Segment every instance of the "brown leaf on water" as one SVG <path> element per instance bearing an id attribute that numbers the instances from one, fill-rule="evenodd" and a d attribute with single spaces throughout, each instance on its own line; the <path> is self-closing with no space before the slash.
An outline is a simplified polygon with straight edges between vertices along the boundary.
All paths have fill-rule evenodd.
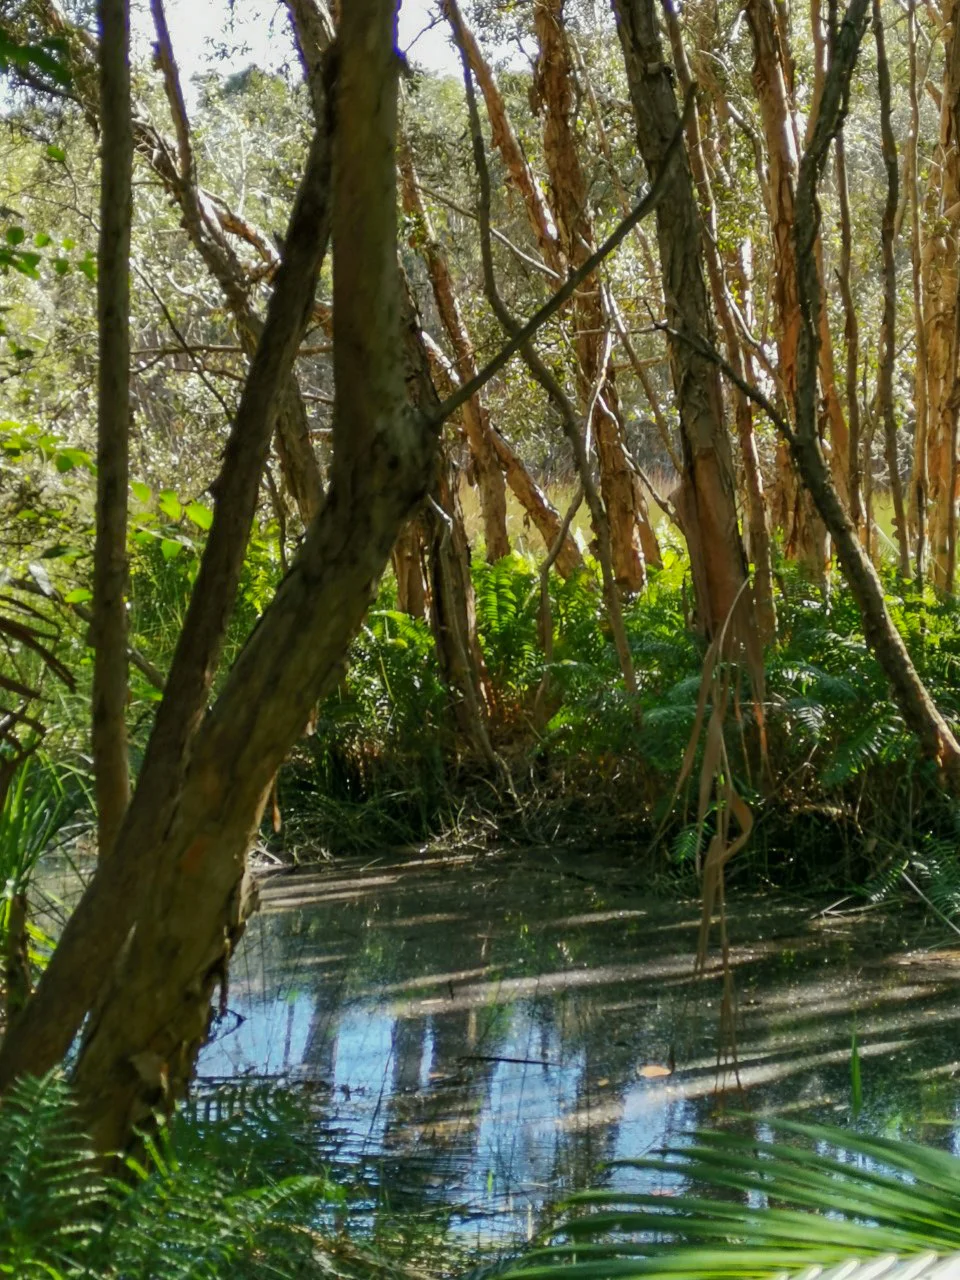
<path id="1" fill-rule="evenodd" d="M 646 1079 L 656 1079 L 672 1076 L 672 1071 L 670 1067 L 658 1064 L 643 1064 L 637 1068 L 637 1073 L 639 1077 Z"/>

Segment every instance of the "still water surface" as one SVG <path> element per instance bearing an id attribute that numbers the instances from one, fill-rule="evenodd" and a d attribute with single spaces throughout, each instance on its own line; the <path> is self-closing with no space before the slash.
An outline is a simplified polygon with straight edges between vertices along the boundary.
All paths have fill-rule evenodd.
<path id="1" fill-rule="evenodd" d="M 864 1125 L 960 1150 L 960 951 L 903 912 L 847 913 L 827 905 L 733 896 L 727 919 L 737 1000 L 736 1066 L 718 1066 L 722 980 L 715 945 L 706 977 L 692 975 L 700 907 L 651 901 L 635 871 L 601 857 L 537 854 L 340 860 L 321 872 L 277 874 L 264 879 L 261 912 L 251 924 L 231 970 L 230 1012 L 199 1064 L 204 1081 L 266 1076 L 310 1086 L 319 1138 L 335 1171 L 374 1185 L 399 1210 L 405 1202 L 443 1209 L 466 1244 L 524 1239 L 539 1227 L 545 1203 L 601 1177 L 671 1192 L 661 1176 L 623 1169 L 599 1176 L 603 1162 L 639 1156 L 680 1141 L 729 1110 L 798 1115 L 844 1123 L 850 1118 L 850 1039 L 856 1029 L 864 1081 Z"/>

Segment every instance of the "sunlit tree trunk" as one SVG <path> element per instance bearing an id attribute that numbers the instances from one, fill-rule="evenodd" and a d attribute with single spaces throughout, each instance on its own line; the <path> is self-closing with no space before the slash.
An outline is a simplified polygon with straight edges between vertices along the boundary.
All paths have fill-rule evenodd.
<path id="1" fill-rule="evenodd" d="M 123 942 L 136 934 L 141 908 L 158 928 L 180 928 L 176 913 L 159 920 L 156 877 L 210 873 L 207 923 L 213 932 L 197 931 L 196 946 L 210 948 L 216 935 L 222 967 L 225 941 L 223 913 L 239 891 L 246 841 L 283 755 L 262 689 L 276 696 L 280 734 L 290 743 L 306 721 L 310 703 L 267 672 L 272 658 L 296 668 L 296 645 L 316 640 L 315 657 L 323 671 L 330 656 L 322 627 L 314 634 L 281 631 L 292 603 L 318 600 L 328 576 L 343 597 L 344 615 L 334 605 L 324 623 L 336 638 L 350 639 L 351 612 L 345 605 L 352 589 L 365 601 L 370 582 L 348 586 L 365 565 L 352 559 L 362 525 L 342 518 L 343 498 L 334 505 L 339 529 L 316 532 L 331 554 L 327 570 L 310 569 L 306 542 L 299 567 L 285 578 L 285 593 L 272 614 L 276 650 L 259 648 L 271 631 L 265 615 L 243 657 L 259 650 L 261 668 L 246 668 L 227 703 L 227 723 L 248 707 L 257 717 L 263 757 L 246 773 L 236 760 L 257 735 L 223 736 L 204 767 L 198 737 L 222 722 L 206 709 L 242 567 L 275 418 L 276 402 L 299 345 L 323 250 L 322 228 L 328 223 L 329 134 L 325 124 L 314 139 L 285 242 L 285 255 L 269 305 L 265 326 L 224 452 L 211 527 L 204 546 L 198 575 L 130 806 L 107 868 L 95 877 L 65 929 L 36 994 L 0 1047 L 0 1090 L 23 1071 L 44 1072 L 61 1059 L 113 972 L 117 981 L 144 981 L 143 972 L 115 967 Z M 392 542 L 408 505 L 412 481 L 397 464 L 398 500 L 369 520 L 379 539 L 385 535 L 377 520 L 387 518 Z M 358 427 L 348 438 L 371 450 L 370 482 L 376 481 L 378 452 Z M 236 813 L 210 820 L 221 798 L 234 787 Z M 220 859 L 213 872 L 200 851 L 215 847 Z M 162 955 L 178 954 L 178 941 L 160 944 Z M 173 987 L 185 975 L 182 968 L 167 975 Z M 142 1022 L 130 1025 L 131 1038 L 145 1032 Z M 187 916 L 203 909 L 199 898 L 185 911 Z M 357 405 L 367 404 L 363 385 L 356 391 Z M 129 1077 L 123 1087 L 127 1096 L 138 1087 Z M 368 288 L 357 306 L 373 305 Z M 312 659 L 303 653 L 299 681 Z M 201 981 L 189 1000 L 211 988 Z M 202 793 L 207 788 L 210 808 L 204 816 Z M 214 885 L 226 886 L 226 897 L 216 897 Z M 187 1069 L 185 1060 L 170 1066 L 169 1071 Z M 149 982 L 165 983 L 162 969 Z M 152 997 L 141 1012 L 149 1021 Z M 343 547 L 344 529 L 355 541 Z M 169 992 L 174 1008 L 183 995 Z M 149 968 L 149 955 L 141 955 L 140 965 Z M 127 1060 L 126 1075 L 139 1070 Z M 218 759 L 228 771 L 220 776 Z"/>
<path id="2" fill-rule="evenodd" d="M 884 427 L 885 451 L 894 512 L 894 528 L 898 551 L 900 573 L 905 578 L 909 576 L 910 560 L 907 525 L 898 457 L 898 436 L 894 399 L 894 379 L 896 356 L 897 281 L 895 256 L 896 220 L 899 195 L 899 176 L 896 144 L 893 130 L 890 73 L 887 60 L 882 15 L 879 0 L 873 0 L 873 26 L 877 51 L 882 150 L 887 179 L 887 189 L 881 224 L 881 240 L 883 264 L 883 305 L 878 362 L 878 401 Z"/>
<path id="3" fill-rule="evenodd" d="M 762 478 L 754 430 L 752 404 L 740 388 L 734 388 L 732 396 L 744 481 L 746 515 L 745 522 L 750 557 L 754 565 L 754 593 L 757 626 L 763 643 L 771 642 L 776 632 L 776 617 L 773 590 L 771 551 Z M 688 148 L 693 176 L 696 184 L 704 226 L 701 244 L 714 303 L 722 328 L 729 362 L 740 378 L 745 374 L 744 353 L 720 253 L 716 209 L 708 166 L 705 159 L 699 114 L 692 112 L 688 128 Z M 693 81 L 673 0 L 664 0 L 665 15 L 680 86 L 684 93 L 690 92 Z"/>
<path id="4" fill-rule="evenodd" d="M 78 1014 L 97 1004 L 81 1047 L 74 1078 L 85 1118 L 100 1151 L 121 1149 L 137 1126 L 182 1095 L 207 1028 L 211 994 L 226 981 L 226 965 L 249 906 L 244 855 L 276 769 L 318 698 L 330 687 L 406 515 L 423 494 L 434 451 L 432 430 L 406 404 L 400 332 L 401 301 L 396 256 L 395 128 L 398 60 L 394 50 L 395 8 L 390 0 L 357 0 L 345 7 L 338 44 L 337 119 L 350 124 L 337 138 L 333 209 L 335 336 L 334 454 L 329 495 L 293 566 L 245 647 L 214 706 L 193 734 L 189 768 L 163 823 L 154 811 L 143 838 L 133 841 L 134 830 L 154 807 L 152 796 L 139 788 L 108 870 L 95 878 L 72 918 L 39 990 L 0 1052 L 0 1082 L 18 1070 L 44 1070 L 54 1041 L 58 1058 L 78 1028 Z M 308 228 L 315 247 L 307 274 L 301 261 L 293 285 L 309 294 L 318 262 L 315 219 Z M 292 361 L 297 343 L 290 339 L 272 375 L 275 387 Z M 302 296 L 287 327 L 298 329 Z M 48 1017 L 57 1004 L 66 1004 L 62 1020 Z M 124 895 L 135 899 L 132 916 Z"/>
<path id="5" fill-rule="evenodd" d="M 673 161 L 668 196 L 656 209 L 657 227 L 667 320 L 671 330 L 670 359 L 682 437 L 684 469 L 680 493 L 679 515 L 689 551 L 701 625 L 710 635 L 718 632 L 738 604 L 742 627 L 754 627 L 752 601 L 744 587 L 747 569 L 737 521 L 734 474 L 725 424 L 719 375 L 715 366 L 701 355 L 689 338 L 712 341 L 712 324 L 702 266 L 698 208 L 685 151 Z M 667 146 L 680 122 L 671 76 L 664 59 L 654 0 L 616 0 L 615 6 L 641 155 L 652 181 L 660 175 Z"/>
<path id="6" fill-rule="evenodd" d="M 415 618 L 425 619 L 427 610 L 427 587 L 425 577 L 425 550 L 421 518 L 418 514 L 408 521 L 399 534 L 392 552 L 392 561 L 397 587 L 397 603 L 399 610 Z"/>
<path id="7" fill-rule="evenodd" d="M 125 717 L 128 693 L 126 600 L 127 558 L 126 548 L 130 405 L 129 287 L 133 156 L 129 61 L 129 12 L 127 0 L 99 0 L 100 49 L 101 182 L 97 296 L 99 342 L 96 531 L 94 551 L 92 741 L 100 857 L 111 854 L 129 800 L 129 774 Z"/>
<path id="8" fill-rule="evenodd" d="M 930 697 L 887 610 L 883 585 L 836 490 L 822 450 L 817 423 L 819 312 L 824 305 L 816 252 L 820 214 L 817 190 L 829 149 L 847 111 L 850 82 L 870 10 L 869 0 L 852 0 L 835 40 L 831 65 L 826 75 L 819 109 L 809 128 L 810 140 L 799 167 L 796 206 L 796 250 L 802 321 L 799 345 L 795 429 L 791 447 L 803 479 L 837 548 L 839 559 L 861 613 L 865 636 L 885 673 L 905 721 L 919 739 L 926 753 L 942 766 L 949 789 L 960 793 L 960 745 Z"/>
<path id="9" fill-rule="evenodd" d="M 469 381 L 478 372 L 473 347 L 466 329 L 445 256 L 438 242 L 421 195 L 411 153 L 405 143 L 400 152 L 401 189 L 404 209 L 412 221 L 411 244 L 421 253 L 426 264 L 437 309 L 453 350 L 458 376 L 463 383 Z M 481 509 L 486 557 L 491 564 L 509 554 L 510 544 L 507 532 L 506 486 L 496 450 L 486 408 L 479 395 L 473 395 L 465 404 L 462 411 L 464 430 L 471 453 Z"/>
<path id="10" fill-rule="evenodd" d="M 927 474 L 930 569 L 935 584 L 947 585 L 955 497 L 955 451 L 956 415 L 952 408 L 957 368 L 958 235 L 960 231 L 960 44 L 954 28 L 959 9 L 956 0 L 943 7 L 945 66 L 941 100 L 939 140 L 931 166 L 926 209 L 929 230 L 923 249 L 923 291 L 927 368 Z"/>
<path id="11" fill-rule="evenodd" d="M 747 0 L 744 10 L 753 39 L 754 57 L 752 76 L 763 126 L 767 164 L 767 204 L 770 212 L 774 255 L 773 300 L 778 342 L 778 371 L 784 400 L 792 412 L 797 386 L 797 351 L 800 328 L 800 305 L 794 242 L 795 195 L 798 172 L 798 145 L 789 85 L 792 55 L 773 0 Z M 811 519 L 788 450 L 781 444 L 778 453 L 776 515 L 784 530 L 786 552 L 797 556 L 818 579 L 822 575 L 824 555 L 823 531 L 815 517 Z"/>
<path id="12" fill-rule="evenodd" d="M 645 584 L 645 562 L 660 564 L 659 548 L 650 522 L 640 481 L 626 454 L 620 402 L 612 370 L 601 371 L 601 354 L 606 323 L 598 279 L 591 280 L 575 293 L 571 314 L 577 355 L 577 389 L 580 412 L 585 413 L 591 403 L 595 406 L 588 428 L 596 444 L 602 494 L 608 517 L 615 577 L 621 587 L 637 591 Z M 550 178 L 551 204 L 565 261 L 574 268 L 584 263 L 596 246 L 588 205 L 588 188 L 573 127 L 573 78 L 563 21 L 563 0 L 535 0 L 534 19 L 539 48 L 534 89 L 543 118 L 544 153 Z"/>
<path id="13" fill-rule="evenodd" d="M 852 521 L 857 529 L 861 530 L 864 524 L 862 467 L 861 454 L 862 449 L 860 405 L 858 384 L 860 355 L 859 322 L 853 296 L 851 280 L 852 230 L 844 136 L 842 129 L 835 139 L 836 180 L 840 217 L 841 246 L 838 270 L 838 281 L 844 313 L 844 336 L 846 351 L 845 378 L 849 430 L 848 477 L 849 508 Z"/>
<path id="14" fill-rule="evenodd" d="M 924 321 L 918 154 L 920 125 L 917 66 L 917 27 L 916 0 L 908 0 L 908 28 L 910 131 L 908 137 L 907 175 L 910 222 L 911 269 L 916 362 L 914 375 L 915 425 L 912 478 L 908 507 L 910 525 L 916 539 L 915 570 L 917 581 L 922 583 L 926 557 L 926 530 L 928 507 L 928 383 L 927 330 Z"/>

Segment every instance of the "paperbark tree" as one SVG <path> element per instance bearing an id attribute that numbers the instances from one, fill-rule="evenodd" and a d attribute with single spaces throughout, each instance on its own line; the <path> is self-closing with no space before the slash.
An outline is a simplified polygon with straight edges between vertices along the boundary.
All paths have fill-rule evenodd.
<path id="1" fill-rule="evenodd" d="M 884 588 L 837 493 L 821 448 L 817 423 L 817 382 L 822 292 L 815 248 L 820 220 L 817 188 L 831 144 L 846 115 L 850 82 L 870 10 L 869 0 L 851 0 L 834 43 L 833 56 L 824 83 L 819 109 L 811 123 L 809 144 L 800 163 L 796 204 L 796 250 L 802 321 L 798 353 L 796 431 L 790 443 L 798 468 L 837 547 L 838 556 L 862 615 L 865 636 L 883 667 L 906 723 L 917 735 L 925 751 L 942 766 L 950 790 L 960 792 L 960 746 L 929 695 L 886 608 Z"/>
<path id="2" fill-rule="evenodd" d="M 467 334 L 449 270 L 434 233 L 429 215 L 423 203 L 409 147 L 401 144 L 400 153 L 401 192 L 404 210 L 412 220 L 411 245 L 423 255 L 439 315 L 452 345 L 460 379 L 465 382 L 476 374 L 477 368 L 472 345 Z M 486 557 L 492 564 L 510 553 L 506 522 L 506 487 L 493 442 L 487 411 L 479 396 L 475 394 L 466 402 L 462 411 L 464 430 L 470 450 L 479 498 L 484 535 Z"/>
<path id="3" fill-rule="evenodd" d="M 878 358 L 878 400 L 884 428 L 884 443 L 894 515 L 894 531 L 897 544 L 899 569 L 904 579 L 910 574 L 910 558 L 907 524 L 898 456 L 898 436 L 894 399 L 894 378 L 896 359 L 897 282 L 895 254 L 896 222 L 899 197 L 899 173 L 896 144 L 892 119 L 892 94 L 880 0 L 873 0 L 872 8 L 874 37 L 876 43 L 882 150 L 887 186 L 881 226 L 881 241 L 883 265 L 883 307 Z"/>
<path id="4" fill-rule="evenodd" d="M 917 580 L 922 582 L 925 564 L 928 492 L 928 381 L 927 332 L 924 320 L 922 245 L 920 224 L 919 161 L 920 110 L 918 93 L 916 0 L 908 0 L 908 38 L 910 129 L 908 137 L 908 161 L 906 167 L 910 221 L 911 273 L 916 362 L 914 377 L 916 421 L 914 439 L 912 479 L 908 505 L 910 524 L 916 538 L 915 569 Z"/>
<path id="5" fill-rule="evenodd" d="M 680 418 L 684 465 L 678 507 L 681 526 L 688 545 L 700 623 L 709 635 L 716 635 L 737 607 L 740 636 L 745 636 L 754 625 L 751 597 L 745 587 L 747 568 L 737 520 L 733 466 L 724 419 L 722 391 L 716 366 L 679 335 L 691 335 L 712 342 L 712 323 L 703 272 L 699 217 L 689 163 L 684 151 L 670 169 L 669 193 L 657 209 L 657 228 L 667 319 L 671 334 L 669 346 L 675 397 Z M 670 71 L 665 61 L 654 0 L 615 0 L 614 7 L 625 64 L 640 153 L 652 182 L 663 172 L 667 145 L 680 120 Z"/>
<path id="6" fill-rule="evenodd" d="M 744 483 L 746 513 L 744 522 L 750 557 L 754 565 L 754 595 L 757 624 L 761 641 L 768 644 L 776 635 L 776 616 L 773 589 L 771 550 L 763 483 L 754 429 L 752 404 L 744 392 L 734 386 L 733 401 Z M 699 197 L 703 228 L 701 246 L 715 308 L 721 324 L 728 360 L 742 379 L 746 369 L 746 358 L 722 259 L 719 252 L 717 216 L 708 164 L 705 157 L 699 115 L 692 112 L 688 129 L 688 148 L 692 172 Z M 685 94 L 691 91 L 693 78 L 687 58 L 674 0 L 664 0 L 664 11 L 680 87 Z"/>
<path id="7" fill-rule="evenodd" d="M 574 297 L 571 313 L 577 357 L 576 383 L 579 410 L 583 413 L 592 399 L 594 408 L 587 428 L 596 444 L 601 488 L 609 525 L 614 572 L 619 586 L 638 591 L 645 584 L 646 564 L 660 565 L 660 551 L 650 521 L 639 478 L 624 449 L 624 423 L 613 369 L 602 370 L 600 360 L 606 323 L 599 280 L 593 279 L 580 289 Z M 565 262 L 576 269 L 595 249 L 595 235 L 589 212 L 588 188 L 573 127 L 574 80 L 564 24 L 563 0 L 534 0 L 533 15 L 539 50 L 534 86 L 543 121 L 544 154 L 550 179 L 551 205 Z"/>
<path id="8" fill-rule="evenodd" d="M 471 396 L 463 407 L 463 423 L 476 471 L 484 518 L 486 559 L 494 561 L 509 553 L 506 520 L 504 480 L 549 548 L 560 532 L 561 518 L 535 481 L 518 453 L 492 424 L 481 396 Z M 405 143 L 401 148 L 401 185 L 404 207 L 415 223 L 410 242 L 422 253 L 426 263 L 436 306 L 454 353 L 457 375 L 462 383 L 471 380 L 478 372 L 473 344 L 465 324 L 448 263 L 424 203 L 410 149 Z M 568 535 L 564 539 L 556 561 L 558 571 L 566 577 L 584 566 L 574 539 Z"/>
<path id="9" fill-rule="evenodd" d="M 778 344 L 778 374 L 787 411 L 792 413 L 797 387 L 797 356 L 801 319 L 794 238 L 795 206 L 799 146 L 791 92 L 792 56 L 780 10 L 773 0 L 747 0 L 744 11 L 752 36 L 754 51 L 752 78 L 759 106 L 766 149 L 767 205 L 770 213 L 774 257 L 773 298 Z M 776 519 L 784 530 L 787 553 L 796 556 L 817 579 L 823 575 L 826 556 L 824 528 L 800 488 L 788 449 L 781 445 L 778 458 L 778 497 Z"/>
<path id="10" fill-rule="evenodd" d="M 931 574 L 936 585 L 947 586 L 950 559 L 951 528 L 956 499 L 956 414 L 954 406 L 958 390 L 958 289 L 960 285 L 958 266 L 958 237 L 960 233 L 960 42 L 956 30 L 956 18 L 960 13 L 957 0 L 943 6 L 944 76 L 940 100 L 940 136 L 930 169 L 926 206 L 929 231 L 923 249 L 923 294 L 927 372 L 927 468 L 929 549 Z"/>
<path id="11" fill-rule="evenodd" d="M 97 295 L 99 359 L 98 372 L 97 492 L 92 634 L 94 646 L 92 741 L 100 857 L 110 855 L 129 800 L 129 774 L 125 717 L 128 695 L 126 590 L 127 568 L 126 535 L 129 473 L 130 369 L 129 294 L 133 148 L 129 62 L 129 12 L 127 0 L 98 0 L 98 18 L 100 30 L 101 184 Z"/>
<path id="12" fill-rule="evenodd" d="M 543 98 L 547 107 L 543 144 L 550 168 L 553 201 L 548 203 L 516 137 L 494 77 L 455 0 L 444 0 L 443 6 L 457 42 L 481 88 L 494 144 L 504 160 L 511 182 L 523 200 L 547 266 L 561 279 L 591 255 L 594 235 L 586 211 L 586 190 L 576 148 L 569 133 L 572 80 L 556 0 L 549 0 L 553 16 L 543 30 L 549 42 L 549 57 L 541 55 L 539 66 L 549 70 L 551 89 Z M 657 565 L 660 555 L 639 482 L 624 447 L 620 422 L 601 396 L 597 403 L 595 429 L 591 433 L 596 442 L 602 492 L 608 520 L 613 570 L 620 587 L 637 591 L 644 585 L 646 559 Z M 571 309 L 577 358 L 577 389 L 581 409 L 595 379 L 599 332 L 604 323 L 597 289 L 586 291 L 583 301 L 575 294 Z"/>

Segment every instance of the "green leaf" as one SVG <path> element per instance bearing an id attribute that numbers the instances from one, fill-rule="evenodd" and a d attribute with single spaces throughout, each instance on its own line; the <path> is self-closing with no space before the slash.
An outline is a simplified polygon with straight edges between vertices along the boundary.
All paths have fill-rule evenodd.
<path id="1" fill-rule="evenodd" d="M 19 226 L 10 226 L 6 232 L 5 237 L 8 244 L 14 246 L 20 245 L 26 239 L 26 234 L 23 228 Z"/>
<path id="2" fill-rule="evenodd" d="M 51 242 L 51 237 L 46 233 L 36 233 L 34 237 L 34 244 L 39 248 L 47 247 Z"/>
<path id="3" fill-rule="evenodd" d="M 161 490 L 158 496 L 158 503 L 160 511 L 171 519 L 176 520 L 180 519 L 183 511 L 182 505 L 173 490 Z"/>
<path id="4" fill-rule="evenodd" d="M 71 265 L 67 259 L 63 258 L 54 259 L 53 268 L 57 275 L 62 277 L 69 273 L 71 269 Z"/>
<path id="5" fill-rule="evenodd" d="M 145 504 L 149 503 L 152 497 L 152 489 L 146 484 L 139 481 L 133 481 L 130 487 L 134 496 L 140 503 Z"/>
<path id="6" fill-rule="evenodd" d="M 205 531 L 209 530 L 212 524 L 213 518 L 213 513 L 211 509 L 205 505 L 196 501 L 192 501 L 186 506 L 185 510 L 189 519 L 200 528 Z"/>
<path id="7" fill-rule="evenodd" d="M 64 149 L 53 144 L 49 144 L 46 149 L 46 156 L 50 159 L 62 163 L 66 161 L 66 153 Z"/>
<path id="8" fill-rule="evenodd" d="M 66 603 L 71 604 L 83 603 L 92 600 L 92 592 L 86 588 L 77 588 L 65 594 L 64 599 Z"/>
<path id="9" fill-rule="evenodd" d="M 183 548 L 183 544 L 177 540 L 164 538 L 161 542 L 161 551 L 165 561 L 170 561 L 180 554 Z"/>

